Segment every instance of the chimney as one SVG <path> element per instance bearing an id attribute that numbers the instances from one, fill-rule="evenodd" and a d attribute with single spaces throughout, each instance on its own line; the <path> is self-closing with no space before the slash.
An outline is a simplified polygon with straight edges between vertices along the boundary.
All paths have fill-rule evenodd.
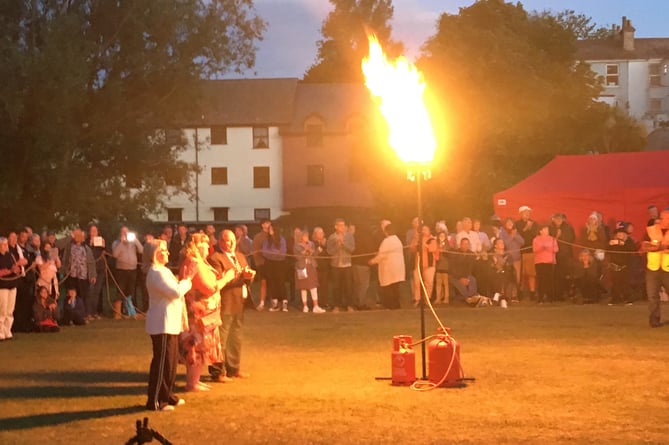
<path id="1" fill-rule="evenodd" d="M 626 51 L 634 51 L 634 37 L 635 29 L 632 25 L 630 20 L 623 16 L 622 19 L 622 25 L 621 32 L 623 44 L 623 49 Z"/>

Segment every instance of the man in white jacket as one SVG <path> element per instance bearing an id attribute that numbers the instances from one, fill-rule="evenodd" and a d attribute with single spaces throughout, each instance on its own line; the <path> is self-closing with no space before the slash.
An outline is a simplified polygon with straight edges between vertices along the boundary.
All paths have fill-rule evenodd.
<path id="1" fill-rule="evenodd" d="M 405 279 L 404 249 L 401 241 L 396 234 L 393 224 L 389 223 L 382 228 L 385 235 L 384 240 L 380 243 L 378 254 L 369 261 L 369 265 L 378 264 L 378 273 L 380 288 L 381 303 L 388 309 L 400 309 L 400 291 L 399 286 Z"/>

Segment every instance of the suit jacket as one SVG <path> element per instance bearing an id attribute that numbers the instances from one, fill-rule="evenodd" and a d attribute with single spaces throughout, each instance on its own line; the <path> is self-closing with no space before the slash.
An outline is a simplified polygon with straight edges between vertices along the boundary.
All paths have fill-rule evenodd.
<path id="1" fill-rule="evenodd" d="M 248 265 L 247 261 L 244 255 L 234 252 L 233 254 L 238 262 L 237 271 L 234 278 L 226 284 L 220 292 L 221 296 L 221 314 L 240 314 L 243 312 L 244 298 L 244 291 L 248 296 L 249 292 L 247 285 L 251 282 L 242 277 L 241 270 Z M 230 259 L 227 253 L 224 252 L 216 245 L 214 252 L 208 257 L 208 261 L 218 272 L 222 274 L 231 269 L 235 269 L 235 265 Z"/>

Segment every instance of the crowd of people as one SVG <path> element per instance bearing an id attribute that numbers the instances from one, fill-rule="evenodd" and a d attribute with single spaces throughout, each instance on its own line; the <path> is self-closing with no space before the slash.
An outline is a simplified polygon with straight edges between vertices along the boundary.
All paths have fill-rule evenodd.
<path id="1" fill-rule="evenodd" d="M 498 305 L 505 308 L 514 303 L 567 301 L 629 305 L 645 296 L 649 301 L 649 326 L 661 327 L 660 294 L 669 287 L 669 208 L 661 212 L 654 206 L 649 206 L 649 220 L 642 239 L 635 239 L 634 226 L 621 220 L 609 229 L 598 212 L 593 212 L 578 231 L 561 212 L 553 214 L 549 224 L 534 222 L 531 207 L 521 206 L 518 219 L 493 217 L 483 228 L 480 220 L 464 217 L 451 233 L 443 220 L 429 226 L 415 217 L 402 242 L 393 223 L 385 219 L 370 227 L 336 219 L 330 236 L 321 226 L 310 231 L 296 227 L 288 237 L 269 220 L 260 221 L 260 231 L 251 239 L 244 224 L 218 233 L 212 224 L 197 233 L 182 224 L 164 227 L 159 235 L 146 233 L 141 240 L 124 225 L 109 248 L 94 223 L 85 230 L 78 228 L 59 241 L 51 231 L 38 235 L 28 227 L 0 238 L 0 340 L 10 340 L 16 331 L 58 332 L 62 325 L 83 325 L 102 316 L 104 293 L 109 297 L 113 318 L 146 318 L 146 330 L 152 339 L 154 357 L 151 363 L 147 410 L 170 410 L 184 402 L 172 393 L 178 360 L 187 365 L 187 391 L 208 391 L 211 387 L 200 378 L 206 367 L 213 382 L 225 382 L 249 376 L 241 371 L 243 312 L 246 307 L 273 312 L 287 312 L 292 303 L 306 313 L 352 311 L 377 308 L 400 309 L 402 283 L 407 282 L 413 304 L 428 300 L 437 305 L 458 304 L 474 306 Z M 258 295 L 251 299 L 251 284 L 258 281 Z M 113 284 L 115 297 L 102 290 Z M 372 282 L 378 282 L 378 293 L 373 290 Z"/>

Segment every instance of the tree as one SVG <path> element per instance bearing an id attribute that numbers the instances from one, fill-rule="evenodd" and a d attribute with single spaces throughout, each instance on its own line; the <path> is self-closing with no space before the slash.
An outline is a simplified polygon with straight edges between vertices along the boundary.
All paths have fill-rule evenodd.
<path id="1" fill-rule="evenodd" d="M 575 44 L 576 39 L 575 28 L 571 23 L 572 14 L 553 16 L 547 13 L 531 14 L 525 11 L 520 3 L 512 4 L 499 0 L 481 0 L 453 15 L 444 13 L 439 19 L 437 32 L 425 43 L 419 65 L 423 70 L 437 102 L 443 107 L 446 118 L 438 122 L 438 127 L 450 137 L 442 145 L 441 157 L 435 164 L 435 178 L 430 185 L 435 200 L 448 202 L 465 212 L 487 213 L 491 211 L 491 197 L 493 192 L 513 184 L 535 171 L 558 154 L 573 154 L 601 150 L 611 112 L 595 101 L 601 90 L 599 82 L 586 64 L 577 63 Z"/>
<path id="2" fill-rule="evenodd" d="M 141 219 L 159 208 L 164 197 L 167 183 L 176 185 L 175 190 L 189 192 L 192 166 L 178 160 L 182 144 L 175 147 L 160 129 L 178 128 L 198 120 L 199 85 L 202 78 L 219 76 L 233 70 L 240 71 L 254 64 L 254 41 L 260 38 L 265 23 L 255 15 L 252 0 L 144 0 L 122 1 L 78 0 L 23 0 L 3 3 L 0 7 L 0 52 L 4 61 L 0 66 L 0 154 L 2 158 L 0 192 L 0 210 L 5 228 L 27 223 L 58 228 L 95 219 Z"/>
<path id="3" fill-rule="evenodd" d="M 533 15 L 541 19 L 554 20 L 572 34 L 575 39 L 604 39 L 614 37 L 619 30 L 612 26 L 608 27 L 600 26 L 593 22 L 591 18 L 583 14 L 579 14 L 572 10 L 565 10 L 556 12 L 548 11 L 535 12 Z"/>
<path id="4" fill-rule="evenodd" d="M 404 47 L 400 44 L 391 40 L 391 27 L 389 23 L 393 16 L 394 9 L 391 0 L 329 0 L 335 9 L 329 13 L 322 26 L 321 31 L 323 38 L 317 42 L 318 49 L 317 60 L 304 75 L 304 82 L 352 82 L 363 83 L 363 77 L 360 67 L 362 59 L 368 54 L 368 44 L 367 33 L 371 32 L 375 34 L 387 53 L 393 56 L 400 55 Z"/>

